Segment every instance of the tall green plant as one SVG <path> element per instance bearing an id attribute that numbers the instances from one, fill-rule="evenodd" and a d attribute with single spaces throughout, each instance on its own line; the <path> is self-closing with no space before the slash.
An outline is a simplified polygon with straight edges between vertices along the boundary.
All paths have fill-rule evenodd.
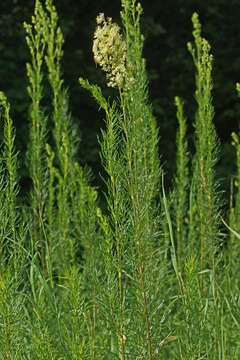
<path id="1" fill-rule="evenodd" d="M 96 189 L 90 186 L 88 174 L 76 161 L 78 136 L 68 108 L 68 99 L 61 72 L 63 37 L 58 24 L 58 16 L 52 0 L 45 0 L 45 7 L 37 0 L 32 25 L 25 25 L 32 62 L 27 65 L 31 101 L 30 116 L 30 142 L 28 152 L 28 163 L 33 184 L 29 211 L 21 208 L 18 197 L 17 155 L 14 144 L 15 132 L 10 115 L 10 106 L 4 94 L 0 92 L 0 109 L 4 123 L 4 134 L 1 146 L 0 173 L 0 357 L 9 360 L 17 357 L 29 359 L 123 360 L 134 359 L 239 359 L 239 280 L 231 275 L 239 273 L 236 258 L 239 248 L 234 239 L 238 239 L 239 195 L 239 174 L 237 174 L 236 195 L 231 194 L 230 215 L 230 226 L 222 219 L 232 235 L 228 244 L 228 257 L 221 256 L 218 216 L 220 207 L 214 167 L 217 160 L 218 143 L 213 123 L 212 86 L 212 59 L 208 42 L 201 37 L 201 26 L 196 13 L 193 17 L 195 46 L 188 45 L 196 67 L 196 98 L 198 107 L 195 122 L 195 138 L 196 152 L 190 173 L 187 134 L 182 101 L 176 97 L 178 123 L 176 174 L 169 202 L 162 182 L 162 198 L 159 193 L 162 172 L 157 149 L 158 131 L 148 99 L 148 84 L 144 60 L 142 54 L 144 40 L 140 30 L 141 6 L 134 0 L 122 0 L 122 34 L 119 26 L 102 14 L 98 14 L 93 46 L 94 60 L 106 73 L 108 86 L 115 88 L 115 100 L 107 100 L 99 86 L 89 84 L 87 80 L 80 79 L 81 85 L 90 92 L 105 113 L 105 127 L 101 132 L 100 143 L 102 164 L 105 172 L 107 213 L 99 208 Z M 48 124 L 53 133 L 46 131 L 47 119 L 43 114 L 42 105 L 45 92 L 42 86 L 49 83 L 51 91 Z M 237 167 L 239 168 L 239 137 L 235 134 L 233 138 L 237 152 Z M 47 73 L 45 84 L 42 76 Z"/>
<path id="2" fill-rule="evenodd" d="M 107 21 L 102 13 L 98 16 L 93 48 L 95 62 L 100 65 L 106 73 L 108 80 L 108 86 L 117 87 L 119 94 L 119 109 L 116 102 L 110 104 L 103 96 L 99 87 L 89 84 L 87 80 L 80 79 L 81 85 L 89 90 L 106 114 L 106 130 L 102 131 L 101 151 L 103 164 L 109 178 L 107 185 L 108 189 L 107 198 L 110 214 L 110 222 L 112 229 L 109 233 L 114 239 L 106 244 L 112 257 L 112 247 L 116 245 L 116 254 L 113 258 L 115 262 L 118 275 L 118 287 L 117 291 L 119 298 L 118 306 L 119 322 L 118 328 L 119 356 L 122 360 L 126 359 L 130 355 L 153 359 L 153 354 L 156 338 L 156 333 L 150 318 L 151 311 L 155 298 L 150 281 L 156 269 L 154 250 L 158 250 L 157 239 L 157 206 L 155 202 L 158 195 L 160 172 L 159 160 L 157 148 L 158 134 L 155 121 L 153 117 L 151 107 L 148 102 L 147 81 L 144 59 L 142 57 L 143 37 L 140 31 L 140 18 L 142 11 L 140 4 L 136 5 L 135 1 L 123 1 L 121 15 L 124 27 L 124 37 L 120 35 L 119 27 L 108 17 Z M 135 346 L 133 346 L 133 333 L 134 337 Z"/>
<path id="3" fill-rule="evenodd" d="M 80 328 L 86 333 L 85 321 L 76 321 L 76 309 L 72 310 L 72 306 L 80 306 L 81 302 L 90 303 L 89 297 L 82 295 L 88 286 L 89 276 L 93 282 L 95 267 L 90 277 L 86 269 L 80 272 L 80 261 L 85 257 L 79 252 L 83 249 L 87 254 L 89 246 L 92 250 L 85 266 L 96 262 L 96 251 L 93 246 L 98 240 L 96 221 L 97 216 L 96 209 L 97 194 L 96 190 L 89 186 L 87 175 L 76 161 L 76 155 L 78 136 L 70 114 L 68 110 L 68 99 L 67 92 L 64 88 L 61 67 L 63 40 L 62 32 L 58 24 L 58 16 L 52 0 L 45 0 L 45 7 L 37 0 L 35 7 L 35 15 L 32 19 L 32 25 L 25 25 L 27 33 L 27 40 L 32 58 L 32 64 L 27 65 L 28 76 L 30 81 L 29 92 L 32 101 L 30 146 L 29 147 L 29 159 L 30 173 L 33 180 L 32 207 L 33 225 L 32 239 L 34 243 L 34 251 L 31 263 L 30 274 L 30 279 L 33 302 L 29 306 L 33 325 L 35 317 L 33 309 L 39 320 L 34 328 L 35 340 L 42 331 L 41 351 L 39 358 L 43 356 L 45 350 L 49 348 L 49 357 L 61 356 L 74 358 L 87 353 L 82 336 L 77 336 Z M 46 130 L 47 118 L 42 115 L 42 108 L 40 104 L 45 94 L 42 87 L 44 70 L 47 69 L 48 79 L 52 93 L 52 117 L 48 115 L 50 129 L 53 128 L 53 146 L 47 144 L 52 140 L 51 134 L 47 137 Z M 82 291 L 76 287 L 76 271 L 81 280 Z M 68 315 L 64 320 L 60 315 L 60 305 Z M 60 283 L 66 291 L 58 291 L 55 286 Z M 54 349 L 58 335 L 61 345 L 58 349 Z M 56 321 L 57 327 L 57 337 L 53 330 L 53 325 Z M 41 251 L 40 264 L 37 260 L 38 249 Z M 72 301 L 68 301 L 67 295 L 69 291 Z M 75 354 L 76 348 L 80 351 Z M 43 66 L 44 59 L 46 67 Z"/>
<path id="4" fill-rule="evenodd" d="M 196 241 L 200 243 L 200 271 L 204 270 L 208 266 L 210 266 L 213 274 L 213 296 L 216 301 L 216 273 L 215 256 L 217 247 L 219 240 L 217 236 L 219 229 L 219 223 L 218 214 L 219 210 L 218 197 L 215 172 L 214 167 L 218 159 L 218 140 L 213 122 L 214 112 L 214 108 L 212 102 L 212 67 L 213 57 L 210 53 L 210 46 L 206 39 L 201 37 L 201 26 L 196 13 L 194 13 L 192 18 L 194 29 L 193 34 L 195 41 L 195 48 L 188 42 L 188 48 L 192 55 L 197 70 L 196 81 L 196 90 L 195 94 L 198 107 L 196 115 L 195 125 L 196 141 L 196 154 L 194 160 L 193 186 L 195 187 L 196 198 L 195 200 L 198 205 L 196 212 L 194 233 L 191 234 L 197 239 L 190 239 L 196 246 Z M 203 275 L 201 275 L 201 282 L 203 287 Z"/>
<path id="5" fill-rule="evenodd" d="M 10 105 L 4 93 L 0 92 L 0 112 L 3 123 L 3 142 L 1 146 L 0 177 L 0 199 L 1 215 L 0 256 L 0 311 L 1 317 L 0 340 L 0 351 L 1 357 L 9 360 L 18 356 L 23 356 L 24 348 L 23 343 L 25 327 L 25 322 L 24 307 L 25 301 L 23 291 L 18 290 L 24 287 L 23 283 L 26 276 L 24 269 L 27 259 L 26 253 L 23 247 L 25 245 L 23 240 L 25 231 L 23 219 L 18 199 L 19 183 L 17 157 L 17 153 L 15 149 L 15 129 L 10 114 Z"/>
<path id="6" fill-rule="evenodd" d="M 30 175 L 32 182 L 31 208 L 33 221 L 33 225 L 31 230 L 31 237 L 33 252 L 40 252 L 40 257 L 43 264 L 45 263 L 44 252 L 44 225 L 43 216 L 45 200 L 47 195 L 45 187 L 47 178 L 46 167 L 46 158 L 44 149 L 46 140 L 47 126 L 47 118 L 44 114 L 42 105 L 41 105 L 44 94 L 43 93 L 43 85 L 42 87 L 43 75 L 42 70 L 44 58 L 45 45 L 42 40 L 42 23 L 38 20 L 42 17 L 43 9 L 41 3 L 37 0 L 31 24 L 24 23 L 26 34 L 26 40 L 31 56 L 31 62 L 27 63 L 27 74 L 29 82 L 29 85 L 27 89 L 31 102 L 29 114 L 30 116 L 30 137 L 28 146 L 27 159 Z"/>
<path id="7" fill-rule="evenodd" d="M 154 269 L 154 258 L 152 265 L 150 260 L 154 249 L 154 238 L 156 230 L 156 205 L 154 202 L 158 194 L 159 189 L 160 171 L 159 158 L 157 149 L 158 137 L 158 132 L 155 121 L 153 117 L 151 107 L 148 102 L 147 81 L 145 66 L 145 62 L 142 57 L 143 39 L 140 29 L 140 16 L 142 13 L 142 9 L 139 3 L 124 0 L 123 4 L 122 19 L 125 30 L 127 49 L 127 60 L 126 67 L 127 73 L 126 86 L 120 94 L 123 113 L 122 127 L 124 132 L 127 166 L 126 168 L 128 180 L 127 188 L 130 196 L 130 205 L 133 216 L 133 244 L 135 248 L 133 253 L 135 257 L 136 267 L 139 274 L 138 277 L 141 298 L 138 299 L 140 308 L 142 307 L 143 314 L 142 325 L 145 331 L 139 339 L 139 345 L 143 343 L 144 336 L 146 336 L 147 349 L 145 356 L 149 359 L 153 358 L 154 341 L 153 332 L 150 319 L 151 310 L 150 303 L 151 296 L 147 289 L 149 289 L 148 283 L 151 278 L 151 265 Z"/>
<path id="8" fill-rule="evenodd" d="M 17 231 L 18 222 L 21 221 L 21 217 L 17 215 L 17 202 L 18 186 L 17 163 L 17 154 L 15 150 L 15 130 L 13 126 L 13 122 L 10 116 L 10 105 L 5 95 L 1 91 L 0 96 L 0 106 L 3 111 L 4 127 L 4 147 L 2 156 L 4 160 L 3 165 L 6 170 L 6 176 L 5 178 L 7 185 L 5 193 L 5 201 L 4 208 L 6 209 L 9 220 L 9 226 L 10 233 L 8 234 L 12 239 L 11 243 L 5 244 L 4 247 L 7 248 L 11 255 L 13 251 L 14 267 L 17 272 L 18 261 L 19 263 L 20 248 L 21 244 L 17 244 L 18 240 Z"/>
<path id="9" fill-rule="evenodd" d="M 196 89 L 195 96 L 198 107 L 195 120 L 195 139 L 196 153 L 193 159 L 193 170 L 192 181 L 190 189 L 189 216 L 189 233 L 188 237 L 189 245 L 189 253 L 194 260 L 194 269 L 191 277 L 188 270 L 185 275 L 186 277 L 184 300 L 185 299 L 184 307 L 186 315 L 189 319 L 189 311 L 186 306 L 192 307 L 189 302 L 193 296 L 198 302 L 199 308 L 207 306 L 209 295 L 212 299 L 213 303 L 210 308 L 206 307 L 206 317 L 191 315 L 199 325 L 201 335 L 193 356 L 198 357 L 205 353 L 209 353 L 216 360 L 219 350 L 221 326 L 219 324 L 217 278 L 216 255 L 220 244 L 219 211 L 220 209 L 219 204 L 220 196 L 216 179 L 215 169 L 215 165 L 218 159 L 218 140 L 213 122 L 214 112 L 214 108 L 212 102 L 212 66 L 213 58 L 210 52 L 210 45 L 201 35 L 201 25 L 198 18 L 198 14 L 194 13 L 192 17 L 193 25 L 194 29 L 193 34 L 195 41 L 195 48 L 188 42 L 188 48 L 193 58 L 196 69 Z M 209 321 L 213 330 L 213 335 L 212 348 L 205 345 L 203 340 L 206 336 Z M 194 278 L 194 284 L 195 292 L 188 296 L 188 290 L 191 285 L 191 278 Z M 194 350 L 190 347 L 184 347 L 187 355 L 192 358 L 191 352 Z M 197 267 L 200 275 L 199 283 L 196 275 Z M 189 337 L 192 330 L 189 328 L 187 333 Z"/>

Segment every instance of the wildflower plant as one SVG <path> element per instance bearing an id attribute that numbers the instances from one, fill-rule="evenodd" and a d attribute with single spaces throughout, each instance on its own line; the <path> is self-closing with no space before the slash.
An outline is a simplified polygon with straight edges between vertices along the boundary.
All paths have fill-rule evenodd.
<path id="1" fill-rule="evenodd" d="M 105 98 L 101 88 L 81 78 L 80 85 L 89 91 L 105 114 L 105 125 L 99 137 L 101 161 L 106 185 L 105 197 L 107 206 L 103 211 L 98 202 L 98 191 L 90 185 L 88 173 L 77 162 L 79 134 L 68 107 L 68 93 L 65 88 L 61 66 L 64 38 L 58 23 L 58 14 L 52 0 L 36 1 L 34 15 L 30 24 L 24 24 L 31 59 L 27 65 L 29 108 L 29 143 L 26 160 L 32 184 L 27 203 L 19 198 L 19 178 L 14 123 L 10 115 L 10 105 L 4 93 L 0 91 L 0 111 L 3 122 L 3 134 L 0 153 L 0 357 L 8 360 L 18 358 L 25 359 L 128 360 L 187 359 L 238 359 L 240 354 L 239 329 L 240 319 L 238 246 L 240 155 L 239 136 L 234 134 L 233 139 L 237 154 L 237 180 L 234 184 L 236 193 L 232 189 L 230 208 L 230 227 L 222 216 L 222 222 L 231 233 L 227 242 L 227 256 L 223 256 L 225 248 L 221 242 L 220 223 L 221 198 L 215 171 L 219 145 L 214 125 L 212 66 L 213 60 L 209 43 L 201 35 L 201 26 L 197 14 L 192 15 L 194 44 L 188 44 L 196 69 L 196 80 L 195 155 L 188 152 L 187 123 L 183 109 L 184 101 L 176 97 L 178 128 L 177 134 L 176 173 L 173 183 L 164 188 L 163 172 L 158 151 L 159 133 L 149 100 L 146 64 L 143 55 L 144 38 L 139 27 L 143 9 L 135 0 L 122 0 L 122 28 L 102 13 L 97 16 L 97 25 L 93 40 L 93 60 L 105 72 L 107 85 L 116 88 L 112 100 Z M 44 85 L 48 86 L 49 108 L 43 106 L 46 94 Z"/>
<path id="2" fill-rule="evenodd" d="M 130 353 L 152 359 L 153 357 L 155 333 L 154 326 L 150 324 L 149 310 L 157 297 L 157 293 L 148 286 L 151 277 L 156 269 L 157 258 L 152 256 L 155 248 L 156 254 L 159 250 L 155 245 L 157 241 L 157 208 L 158 184 L 160 177 L 160 169 L 157 146 L 158 138 L 158 131 L 147 97 L 147 80 L 145 68 L 145 62 L 142 56 L 143 38 L 140 32 L 140 18 L 142 11 L 141 5 L 130 1 L 123 4 L 122 18 L 125 32 L 122 39 L 119 34 L 119 28 L 109 18 L 106 22 L 104 15 L 100 14 L 97 18 L 97 29 L 95 33 L 93 49 L 95 62 L 99 63 L 105 71 L 109 86 L 118 86 L 120 107 L 114 101 L 111 105 L 103 96 L 100 88 L 94 85 L 90 85 L 86 80 L 80 79 L 81 85 L 91 91 L 98 104 L 106 111 L 106 130 L 102 130 L 101 151 L 103 164 L 109 178 L 107 200 L 109 205 L 111 230 L 116 248 L 116 267 L 118 274 L 118 286 L 115 290 L 119 300 L 118 307 L 115 311 L 119 314 L 119 322 L 117 332 L 118 350 L 119 356 L 122 360 L 127 358 Z M 126 319 L 133 318 L 134 314 L 138 314 L 138 334 L 135 338 L 136 346 L 132 348 L 134 331 L 132 322 Z M 119 55 L 113 55 L 112 51 L 117 52 L 116 44 L 119 48 Z M 123 280 L 125 273 L 129 281 Z M 136 305 L 129 308 L 130 303 Z M 151 330 L 154 334 L 153 339 Z"/>

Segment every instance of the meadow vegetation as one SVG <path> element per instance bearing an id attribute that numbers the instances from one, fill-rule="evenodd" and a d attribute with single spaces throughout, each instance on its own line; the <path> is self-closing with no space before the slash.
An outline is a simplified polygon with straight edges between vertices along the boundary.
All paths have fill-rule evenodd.
<path id="1" fill-rule="evenodd" d="M 115 87 L 115 98 L 106 99 L 100 87 L 80 77 L 79 82 L 83 89 L 88 91 L 105 115 L 105 126 L 99 135 L 103 176 L 106 187 L 105 198 L 107 206 L 101 209 L 98 190 L 91 185 L 91 178 L 87 169 L 80 166 L 76 155 L 79 141 L 79 128 L 72 119 L 68 104 L 68 93 L 65 87 L 61 67 L 64 39 L 58 23 L 58 15 L 52 0 L 36 0 L 35 11 L 30 24 L 24 24 L 30 56 L 26 69 L 31 105 L 29 109 L 29 137 L 26 162 L 31 180 L 31 191 L 26 199 L 19 196 L 20 186 L 18 155 L 15 146 L 15 130 L 11 116 L 10 105 L 4 93 L 0 92 L 0 103 L 3 137 L 0 162 L 0 352 L 0 359 L 50 359 L 103 360 L 157 359 L 210 360 L 240 359 L 239 237 L 240 227 L 240 134 L 232 134 L 237 156 L 237 178 L 232 181 L 228 209 L 222 198 L 222 191 L 214 168 L 218 161 L 220 144 L 214 126 L 214 109 L 212 99 L 212 73 L 213 59 L 209 42 L 201 36 L 201 25 L 197 13 L 193 13 L 193 42 L 186 44 L 195 64 L 196 88 L 196 115 L 193 121 L 195 153 L 189 152 L 187 122 L 184 113 L 184 101 L 176 96 L 175 100 L 178 125 L 176 132 L 176 174 L 171 184 L 164 184 L 164 160 L 159 153 L 158 142 L 162 130 L 157 128 L 148 94 L 148 81 L 142 52 L 144 41 L 140 26 L 142 6 L 134 0 L 122 0 L 122 28 L 103 14 L 98 14 L 93 43 L 93 55 L 95 62 L 106 74 L 106 86 Z M 240 83 L 236 90 L 240 95 Z"/>

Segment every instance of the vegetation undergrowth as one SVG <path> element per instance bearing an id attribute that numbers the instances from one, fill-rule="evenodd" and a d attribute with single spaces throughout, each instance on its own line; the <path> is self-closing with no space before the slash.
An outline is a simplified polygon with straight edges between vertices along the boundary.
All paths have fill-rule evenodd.
<path id="1" fill-rule="evenodd" d="M 177 145 L 175 178 L 165 191 L 163 161 L 158 150 L 158 141 L 161 133 L 156 124 L 148 94 L 148 82 L 144 59 L 142 55 L 144 41 L 140 26 L 143 9 L 135 0 L 122 0 L 122 29 L 102 13 L 98 15 L 93 44 L 94 62 L 106 73 L 107 85 L 116 89 L 114 100 L 106 99 L 101 88 L 85 79 L 79 78 L 80 85 L 88 91 L 105 114 L 105 126 L 99 137 L 107 210 L 103 212 L 98 201 L 98 190 L 92 187 L 89 172 L 80 166 L 76 155 L 79 141 L 79 131 L 68 108 L 68 93 L 65 87 L 61 69 L 64 39 L 58 23 L 58 15 L 52 0 L 36 0 L 35 9 L 31 24 L 24 24 L 31 59 L 26 67 L 29 84 L 27 90 L 30 98 L 29 117 L 29 144 L 26 156 L 26 162 L 31 180 L 31 189 L 27 202 L 19 197 L 18 153 L 15 148 L 15 131 L 10 114 L 10 105 L 4 93 L 0 92 L 0 105 L 4 137 L 1 145 L 0 174 L 1 229 L 0 246 L 0 354 L 2 359 L 89 359 L 93 360 L 168 359 L 239 359 L 240 353 L 239 271 L 238 254 L 240 203 L 240 142 L 238 134 L 232 134 L 237 156 L 237 178 L 232 182 L 229 212 L 224 213 L 220 186 L 215 171 L 220 145 L 214 126 L 213 87 L 212 74 L 213 58 L 208 41 L 202 37 L 200 23 L 196 12 L 192 16 L 194 43 L 187 43 L 196 68 L 195 154 L 188 151 L 187 122 L 184 113 L 184 101 L 176 96 L 175 100 L 178 125 L 176 140 Z M 240 95 L 240 84 L 236 88 Z"/>

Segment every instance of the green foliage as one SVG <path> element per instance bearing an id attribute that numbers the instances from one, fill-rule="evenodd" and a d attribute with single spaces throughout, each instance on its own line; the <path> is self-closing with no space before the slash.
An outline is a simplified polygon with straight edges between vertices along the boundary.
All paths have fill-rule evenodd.
<path id="1" fill-rule="evenodd" d="M 200 269 L 201 271 L 211 264 L 214 278 L 215 276 L 215 247 L 218 241 L 216 235 L 218 232 L 218 214 L 219 210 L 217 202 L 216 185 L 216 180 L 214 168 L 218 158 L 218 146 L 215 128 L 213 124 L 214 110 L 212 103 L 212 64 L 213 58 L 210 52 L 210 46 L 206 39 L 201 37 L 201 26 L 198 19 L 198 15 L 194 13 L 192 19 L 194 28 L 193 35 L 195 40 L 196 48 L 193 48 L 189 42 L 188 47 L 191 53 L 197 70 L 196 79 L 196 99 L 198 106 L 198 110 L 196 114 L 195 128 L 196 130 L 196 155 L 194 159 L 193 182 L 193 188 L 196 189 L 196 197 L 195 201 L 199 204 L 195 215 L 194 224 L 190 224 L 190 227 L 194 227 L 194 234 L 200 242 L 200 248 L 196 247 L 200 252 Z M 215 291 L 216 283 L 214 286 L 214 296 L 216 296 Z"/>
<path id="2" fill-rule="evenodd" d="M 111 105 L 103 97 L 99 88 L 81 79 L 81 83 L 84 87 L 89 89 L 106 114 L 106 131 L 102 131 L 101 151 L 104 167 L 109 177 L 107 198 L 109 207 L 113 236 L 115 240 L 117 256 L 116 261 L 119 282 L 118 287 L 119 305 L 119 328 L 118 332 L 119 344 L 119 357 L 124 360 L 129 352 L 134 356 L 145 356 L 149 359 L 153 359 L 153 341 L 151 332 L 156 333 L 156 329 L 150 322 L 149 311 L 156 300 L 157 289 L 150 289 L 149 282 L 156 265 L 156 259 L 153 255 L 154 250 L 159 251 L 158 247 L 155 247 L 158 238 L 156 230 L 157 222 L 157 211 L 156 198 L 158 194 L 160 171 L 157 149 L 158 134 L 150 106 L 147 97 L 147 85 L 145 63 L 142 57 L 143 39 L 140 32 L 139 22 L 142 11 L 140 5 L 126 1 L 123 5 L 123 10 L 121 14 L 125 31 L 125 38 L 126 58 L 125 69 L 121 68 L 123 80 L 118 83 L 120 108 L 118 109 L 116 102 Z M 123 273 L 131 279 L 136 287 L 135 294 L 129 285 L 123 282 Z M 133 318 L 134 314 L 142 314 L 134 324 L 124 325 L 129 317 Z M 112 74 L 119 70 L 118 65 L 113 62 L 111 68 Z M 130 308 L 128 304 L 137 304 Z M 136 347 L 132 347 L 134 339 Z M 138 335 L 133 336 L 136 330 Z"/>
<path id="3" fill-rule="evenodd" d="M 220 214 L 222 200 L 219 192 L 216 172 L 219 144 L 214 125 L 212 62 L 209 43 L 201 36 L 201 26 L 197 14 L 193 13 L 194 45 L 188 44 L 196 69 L 196 115 L 194 125 L 195 153 L 192 157 L 188 148 L 187 125 L 183 100 L 176 96 L 178 128 L 176 142 L 176 172 L 173 182 L 165 188 L 163 170 L 158 152 L 159 133 L 149 100 L 146 64 L 143 54 L 144 39 L 139 25 L 143 12 L 141 5 L 134 0 L 122 0 L 121 27 L 102 14 L 98 15 L 93 48 L 96 63 L 106 72 L 107 84 L 117 89 L 112 98 L 107 98 L 101 87 L 81 78 L 80 83 L 92 96 L 105 115 L 105 125 L 99 138 L 101 160 L 106 188 L 105 196 L 107 207 L 104 211 L 98 203 L 98 191 L 90 185 L 90 175 L 78 162 L 79 135 L 68 105 L 68 93 L 64 85 L 61 67 L 64 39 L 58 23 L 58 15 L 52 0 L 37 1 L 31 24 L 25 24 L 26 38 L 31 57 L 27 65 L 28 91 L 31 103 L 29 110 L 29 142 L 25 160 L 32 183 L 27 202 L 23 202 L 19 192 L 20 183 L 18 154 L 15 149 L 15 131 L 10 114 L 10 105 L 5 95 L 0 91 L 0 108 L 3 124 L 0 165 L 0 323 L 0 357 L 6 359 L 80 359 L 84 360 L 177 359 L 234 359 L 240 356 L 239 327 L 239 279 L 234 276 L 239 273 L 238 259 L 239 217 L 239 174 L 236 183 L 232 184 L 228 224 Z M 237 154 L 237 168 L 239 173 L 239 136 L 234 134 L 233 139 Z M 226 229 L 226 246 L 222 244 L 220 218 Z"/>
<path id="4" fill-rule="evenodd" d="M 179 123 L 179 127 L 176 140 L 177 144 L 177 149 L 176 160 L 177 166 L 175 184 L 175 189 L 176 191 L 173 195 L 175 219 L 176 233 L 176 237 L 178 260 L 178 267 L 181 272 L 181 263 L 182 259 L 186 257 L 187 252 L 187 248 L 186 244 L 184 244 L 187 234 L 186 217 L 187 219 L 187 205 L 189 185 L 189 173 L 188 164 L 189 160 L 188 145 L 186 135 L 187 131 L 186 124 L 186 120 L 184 116 L 183 107 L 183 101 L 179 97 L 175 97 L 175 101 L 177 108 L 177 118 Z"/>

